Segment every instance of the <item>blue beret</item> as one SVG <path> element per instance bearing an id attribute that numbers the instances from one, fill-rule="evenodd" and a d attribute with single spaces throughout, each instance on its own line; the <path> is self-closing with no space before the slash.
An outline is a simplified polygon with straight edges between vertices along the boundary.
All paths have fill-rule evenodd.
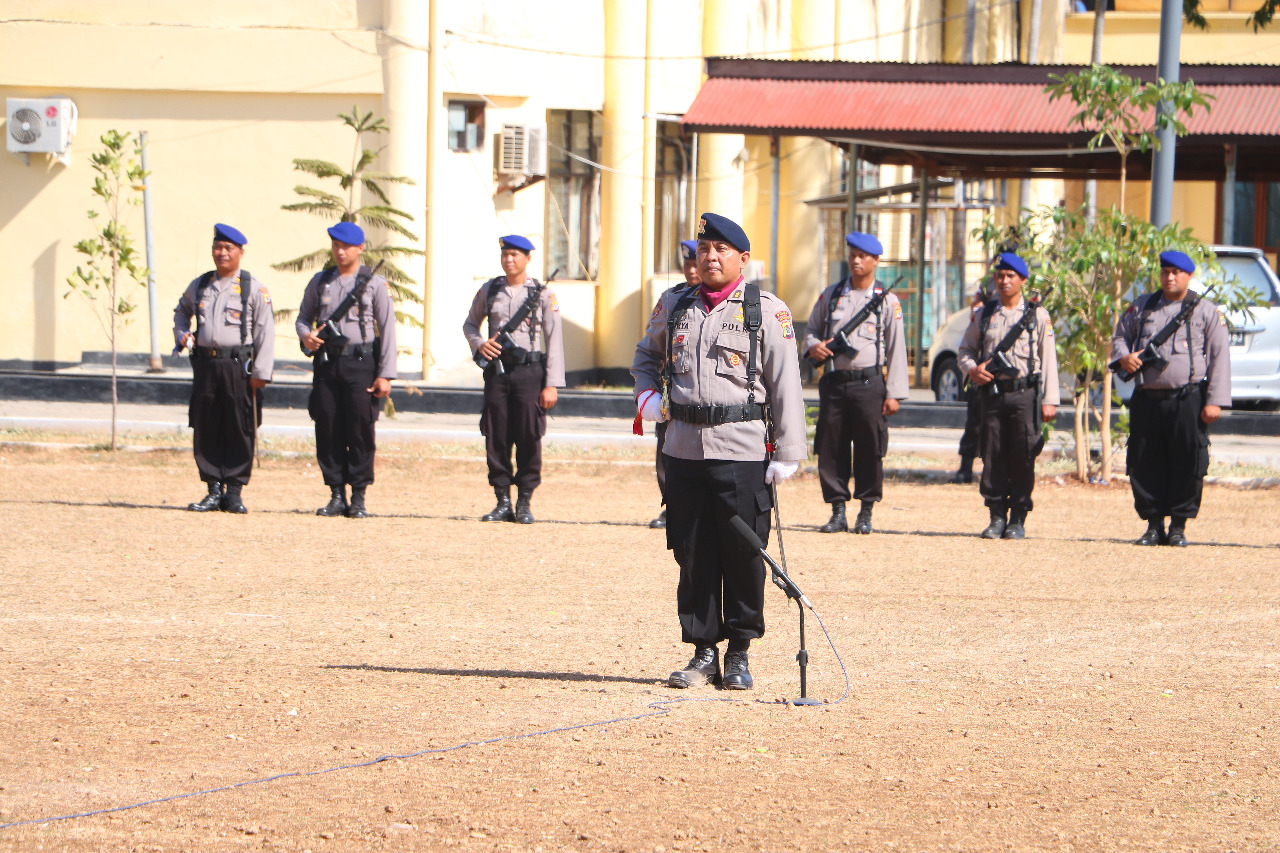
<path id="1" fill-rule="evenodd" d="M 1160 262 L 1162 267 L 1172 267 L 1188 273 L 1195 273 L 1195 264 L 1188 255 L 1180 251 L 1170 251 L 1162 252 L 1159 256 Z"/>
<path id="2" fill-rule="evenodd" d="M 224 241 L 231 242 L 241 247 L 247 244 L 247 240 L 242 232 L 231 226 L 217 222 L 214 227 L 214 241 Z"/>
<path id="3" fill-rule="evenodd" d="M 365 241 L 365 236 L 363 230 L 353 222 L 343 221 L 329 228 L 327 232 L 331 238 L 350 245 L 362 245 Z"/>
<path id="4" fill-rule="evenodd" d="M 996 269 L 1009 270 L 1015 272 L 1024 279 L 1029 278 L 1029 270 L 1024 260 L 1016 254 L 1009 252 L 1004 252 L 999 255 L 996 265 Z"/>
<path id="5" fill-rule="evenodd" d="M 680 242 L 680 251 L 682 262 L 692 260 L 696 258 L 697 244 L 696 240 L 686 240 Z"/>
<path id="6" fill-rule="evenodd" d="M 699 220 L 698 235 L 698 240 L 718 240 L 728 243 L 740 252 L 750 252 L 750 242 L 742 228 L 736 223 L 726 217 L 713 213 L 704 213 Z"/>
<path id="7" fill-rule="evenodd" d="M 845 241 L 850 248 L 857 249 L 867 254 L 878 257 L 883 254 L 883 247 L 879 240 L 874 236 L 870 234 L 861 232 L 853 232 L 846 235 Z"/>
<path id="8" fill-rule="evenodd" d="M 534 251 L 534 244 L 526 238 L 518 235 L 508 235 L 498 239 L 502 249 L 513 248 L 528 253 Z"/>

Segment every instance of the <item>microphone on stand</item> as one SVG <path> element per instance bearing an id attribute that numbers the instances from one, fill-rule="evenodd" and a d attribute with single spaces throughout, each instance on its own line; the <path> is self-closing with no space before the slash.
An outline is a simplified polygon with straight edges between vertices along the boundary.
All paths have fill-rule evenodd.
<path id="1" fill-rule="evenodd" d="M 785 571 L 767 552 L 764 545 L 755 533 L 740 516 L 736 515 L 730 519 L 730 524 L 742 539 L 758 551 L 771 568 L 773 582 L 789 597 L 794 599 L 812 611 L 813 607 L 811 603 Z"/>

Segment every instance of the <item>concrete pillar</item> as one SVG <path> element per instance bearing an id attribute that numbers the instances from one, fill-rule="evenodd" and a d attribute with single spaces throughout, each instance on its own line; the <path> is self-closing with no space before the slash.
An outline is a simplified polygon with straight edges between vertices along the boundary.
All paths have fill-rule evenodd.
<path id="1" fill-rule="evenodd" d="M 780 202 L 779 217 L 779 258 L 766 258 L 771 276 L 775 282 L 775 291 L 799 316 L 806 316 L 824 283 L 820 281 L 821 259 L 818 255 L 820 219 L 819 211 L 803 202 L 829 191 L 834 180 L 833 164 L 840 150 L 824 142 L 806 137 L 782 137 L 781 142 Z M 791 33 L 792 59 L 834 59 L 836 54 L 832 48 L 804 49 L 816 45 L 830 45 L 837 28 L 835 0 L 806 0 L 791 6 Z"/>
<path id="2" fill-rule="evenodd" d="M 409 229 L 420 237 L 412 247 L 427 250 L 428 80 L 429 58 L 427 52 L 395 39 L 384 37 L 381 47 L 385 82 L 382 109 L 390 131 L 386 150 L 382 153 L 383 167 L 390 174 L 411 177 L 414 185 L 390 184 L 386 186 L 392 205 L 411 214 L 415 218 Z M 408 0 L 383 0 L 383 22 L 386 30 L 413 44 L 426 46 L 430 41 L 430 4 Z M 427 288 L 427 264 L 422 257 L 395 258 L 396 264 L 415 280 L 424 296 L 424 305 L 429 309 L 430 292 Z M 409 357 L 403 368 L 407 371 L 422 370 L 425 378 L 430 324 L 424 321 L 423 357 Z M 397 244 L 409 245 L 407 238 L 397 237 Z"/>
<path id="3" fill-rule="evenodd" d="M 738 134 L 707 133 L 700 136 L 699 146 L 697 206 L 694 216 L 709 211 L 726 216 L 740 223 L 744 220 L 742 169 L 745 161 L 741 155 L 745 148 L 745 136 Z M 752 15 L 752 4 L 746 0 L 704 0 L 702 27 L 704 56 L 742 55 L 748 51 L 748 22 Z M 748 234 L 755 246 L 767 245 L 768 234 Z"/>
<path id="4" fill-rule="evenodd" d="M 595 366 L 609 377 L 631 365 L 641 322 L 641 252 L 644 152 L 644 63 L 633 59 L 609 58 L 604 59 L 604 132 L 602 140 L 602 161 L 610 170 L 601 173 L 601 207 L 600 272 L 596 297 L 595 340 Z M 645 46 L 646 5 L 632 0 L 605 0 L 605 57 L 643 57 Z"/>

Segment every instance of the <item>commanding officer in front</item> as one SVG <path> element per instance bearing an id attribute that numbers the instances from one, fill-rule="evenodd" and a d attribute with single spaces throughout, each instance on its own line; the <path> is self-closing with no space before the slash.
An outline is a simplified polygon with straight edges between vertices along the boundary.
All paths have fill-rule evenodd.
<path id="1" fill-rule="evenodd" d="M 792 476 L 807 453 L 804 408 L 792 317 L 786 305 L 774 295 L 745 284 L 741 274 L 750 256 L 750 244 L 740 225 L 709 212 L 699 222 L 697 257 L 701 286 L 667 291 L 657 304 L 632 365 L 638 412 L 648 421 L 670 420 L 665 437 L 667 542 L 680 568 L 677 603 L 683 641 L 695 647 L 688 666 L 669 675 L 669 686 L 681 688 L 721 681 L 717 643 L 727 638 L 722 684 L 727 689 L 749 689 L 753 684 L 747 657 L 750 641 L 764 634 L 763 606 L 765 569 L 761 556 L 734 531 L 729 520 L 739 515 L 764 543 L 768 542 L 772 501 L 769 486 Z"/>
<path id="2" fill-rule="evenodd" d="M 174 335 L 177 348 L 189 347 L 193 372 L 189 417 L 193 432 L 193 451 L 200 477 L 207 485 L 207 495 L 187 508 L 198 513 L 218 509 L 241 514 L 248 512 L 240 493 L 251 477 L 257 421 L 256 393 L 272 380 L 274 353 L 274 319 L 269 293 L 259 280 L 240 266 L 247 240 L 239 230 L 227 225 L 215 224 L 211 255 L 216 269 L 192 280 L 174 310 Z M 197 320 L 194 334 L 190 328 L 192 316 Z"/>
<path id="3" fill-rule="evenodd" d="M 494 509 L 482 517 L 481 521 L 509 521 L 532 525 L 531 496 L 541 482 L 542 440 L 546 430 L 546 414 L 557 402 L 559 388 L 565 385 L 562 333 L 558 301 L 548 287 L 525 273 L 535 246 L 521 235 L 500 237 L 500 260 L 504 273 L 479 288 L 462 328 L 474 354 L 490 362 L 484 370 L 484 396 L 480 430 L 486 438 L 488 478 L 498 500 Z M 509 497 L 512 482 L 517 486 L 517 502 L 513 511 Z M 489 337 L 480 334 L 480 323 L 487 317 Z M 498 338 L 506 331 L 510 339 L 505 348 Z M 512 447 L 516 448 L 514 470 L 512 464 Z"/>
<path id="4" fill-rule="evenodd" d="M 1231 403 L 1229 342 L 1226 323 L 1215 304 L 1187 290 L 1196 266 L 1186 254 L 1177 250 L 1160 253 L 1160 291 L 1136 299 L 1117 325 L 1112 341 L 1111 368 L 1135 375 L 1135 389 L 1130 402 L 1130 430 L 1127 464 L 1137 514 L 1148 522 L 1148 528 L 1135 544 L 1186 546 L 1185 522 L 1198 515 L 1209 458 L 1208 428 Z M 1144 364 L 1143 354 L 1154 337 L 1163 339 L 1153 348 L 1159 357 Z M 1168 534 L 1164 529 L 1164 518 L 1170 517 Z"/>
<path id="5" fill-rule="evenodd" d="M 883 460 L 888 444 L 888 418 L 899 410 L 899 401 L 908 398 L 907 360 L 901 307 L 897 297 L 875 284 L 875 271 L 883 248 L 876 237 L 856 231 L 846 236 L 850 274 L 848 279 L 829 286 L 821 293 L 809 317 L 802 349 L 812 362 L 828 365 L 819 383 L 820 404 L 815 441 L 820 482 L 824 501 L 832 505 L 831 519 L 818 530 L 828 532 L 849 530 L 844 506 L 851 496 L 848 486 L 852 466 L 855 488 L 852 496 L 862 502 L 852 532 L 870 534 L 873 506 L 883 495 Z M 845 332 L 853 349 L 834 353 L 830 347 L 835 335 L 875 299 L 875 307 L 858 326 Z"/>
<path id="6" fill-rule="evenodd" d="M 1058 368 L 1052 322 L 1047 312 L 1036 302 L 1024 300 L 1022 292 L 1029 271 L 1023 259 L 1008 251 L 998 256 L 993 277 L 996 296 L 973 316 L 958 350 L 958 363 L 981 393 L 981 443 L 984 465 L 979 489 L 990 512 L 990 523 L 982 532 L 982 538 L 1024 539 L 1026 515 L 1033 509 L 1034 463 L 1043 447 L 1039 421 L 1052 422 L 1059 400 Z"/>
<path id="7" fill-rule="evenodd" d="M 306 287 L 295 325 L 303 347 L 313 358 L 313 386 L 308 406 L 315 425 L 318 464 L 332 497 L 316 515 L 366 518 L 365 491 L 374 480 L 375 430 L 381 399 L 389 396 L 391 380 L 396 378 L 396 348 L 394 308 L 384 277 L 369 274 L 359 261 L 364 247 L 364 232 L 355 222 L 341 222 L 328 229 L 334 266 L 315 275 Z M 332 318 L 340 337 L 326 344 L 317 330 Z M 340 316 L 332 316 L 357 286 L 361 289 L 353 305 Z M 346 485 L 352 486 L 349 502 L 346 495 Z"/>

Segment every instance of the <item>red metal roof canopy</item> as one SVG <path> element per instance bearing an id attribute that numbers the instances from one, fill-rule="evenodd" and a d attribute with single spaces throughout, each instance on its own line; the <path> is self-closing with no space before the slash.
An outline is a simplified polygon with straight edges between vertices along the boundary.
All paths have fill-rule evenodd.
<path id="1" fill-rule="evenodd" d="M 717 132 L 777 136 L 814 136 L 838 141 L 858 141 L 862 158 L 891 164 L 928 162 L 934 173 L 1081 176 L 1114 174 L 1120 165 L 1117 154 L 1086 152 L 1089 133 L 1068 127 L 1076 106 L 1067 98 L 1051 102 L 1044 90 L 1052 74 L 1063 75 L 1080 67 L 1010 64 L 980 66 L 960 65 L 708 58 L 707 79 L 682 121 L 689 132 Z M 1214 97 L 1211 110 L 1197 112 L 1188 123 L 1188 136 L 1178 140 L 1177 178 L 1221 180 L 1225 170 L 1224 145 L 1237 145 L 1237 180 L 1280 180 L 1280 66 L 1183 66 L 1180 79 L 1196 81 L 1199 90 Z M 1138 79 L 1155 79 L 1155 66 L 1130 66 L 1117 69 Z M 1149 156 L 1130 156 L 1131 176 L 1140 177 L 1149 171 Z"/>

